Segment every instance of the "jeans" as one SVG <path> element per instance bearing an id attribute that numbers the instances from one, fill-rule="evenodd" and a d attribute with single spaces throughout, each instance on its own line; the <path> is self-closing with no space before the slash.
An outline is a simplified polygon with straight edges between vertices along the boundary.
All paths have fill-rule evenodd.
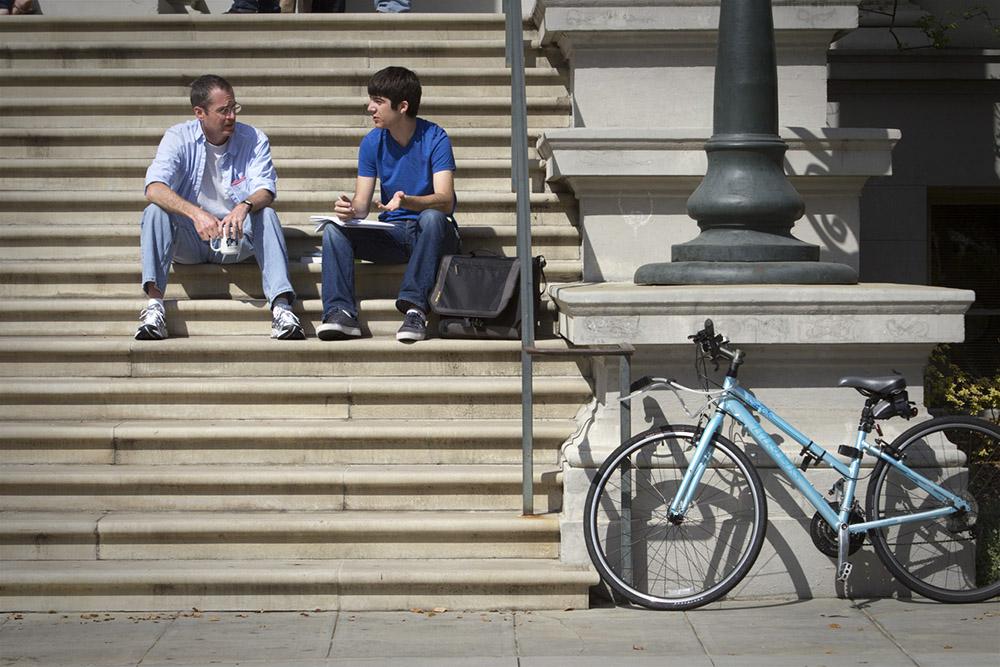
<path id="1" fill-rule="evenodd" d="M 166 290 L 171 263 L 186 264 L 234 264 L 255 256 L 261 270 L 264 293 L 270 307 L 276 297 L 288 294 L 290 303 L 294 300 L 294 291 L 289 280 L 286 247 L 280 221 L 272 208 L 264 208 L 245 217 L 243 229 L 244 237 L 238 254 L 226 256 L 211 250 L 209 243 L 199 237 L 191 220 L 183 216 L 169 214 L 157 205 L 151 204 L 144 209 L 141 224 L 142 288 L 152 281 L 162 292 Z"/>
<path id="2" fill-rule="evenodd" d="M 234 0 L 230 10 L 249 10 L 260 13 L 280 13 L 279 0 Z"/>
<path id="3" fill-rule="evenodd" d="M 460 245 L 457 225 L 442 212 L 435 210 L 421 211 L 419 220 L 397 223 L 392 230 L 355 228 L 346 229 L 331 223 L 325 228 L 322 244 L 322 294 L 324 319 L 340 309 L 357 316 L 354 283 L 354 258 L 387 264 L 407 264 L 395 306 L 402 313 L 411 305 L 428 312 L 428 296 L 434 285 L 440 260 L 443 255 L 457 253 Z"/>
<path id="4" fill-rule="evenodd" d="M 374 0 L 374 6 L 377 11 L 385 13 L 396 13 L 409 12 L 410 10 L 411 0 Z"/>

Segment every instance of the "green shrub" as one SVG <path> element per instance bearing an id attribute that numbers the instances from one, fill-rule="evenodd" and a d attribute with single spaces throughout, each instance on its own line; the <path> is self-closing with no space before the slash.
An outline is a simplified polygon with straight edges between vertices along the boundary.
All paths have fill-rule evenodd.
<path id="1" fill-rule="evenodd" d="M 925 405 L 930 409 L 939 409 L 949 414 L 961 414 L 982 416 L 996 422 L 1000 408 L 1000 375 L 989 377 L 974 377 L 953 362 L 950 355 L 950 345 L 938 345 L 932 353 L 925 374 Z"/>

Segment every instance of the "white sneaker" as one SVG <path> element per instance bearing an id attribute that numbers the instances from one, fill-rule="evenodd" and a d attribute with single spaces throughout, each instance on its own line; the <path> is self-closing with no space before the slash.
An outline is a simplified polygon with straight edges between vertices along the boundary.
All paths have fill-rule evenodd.
<path id="1" fill-rule="evenodd" d="M 297 316 L 289 308 L 275 308 L 272 319 L 272 330 L 271 337 L 275 339 L 286 340 L 301 340 L 305 338 L 304 332 Z"/>
<path id="2" fill-rule="evenodd" d="M 165 321 L 165 314 L 162 307 L 157 304 L 150 304 L 143 309 L 140 315 L 140 323 L 134 336 L 135 340 L 161 340 L 168 338 L 168 333 Z"/>

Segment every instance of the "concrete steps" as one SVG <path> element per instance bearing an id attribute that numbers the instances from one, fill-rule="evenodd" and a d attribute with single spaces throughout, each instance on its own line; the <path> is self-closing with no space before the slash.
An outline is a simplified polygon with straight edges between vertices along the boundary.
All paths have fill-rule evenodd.
<path id="1" fill-rule="evenodd" d="M 556 516 L 525 518 L 516 511 L 335 511 L 166 511 L 159 509 L 155 512 L 57 513 L 36 512 L 0 513 L 0 554 L 6 560 L 98 559 L 103 560 L 301 559 L 440 558 L 558 558 L 559 530 Z M 50 539 L 54 548 L 50 551 L 45 548 Z"/>
<path id="2" fill-rule="evenodd" d="M 0 431 L 0 463 L 44 465 L 62 463 L 79 465 L 118 464 L 125 466 L 224 465 L 233 463 L 289 466 L 300 465 L 434 465 L 442 475 L 452 466 L 487 466 L 520 464 L 522 443 L 519 419 L 481 419 L 472 424 L 458 420 L 408 419 L 367 419 L 362 421 L 294 418 L 275 419 L 240 419 L 238 414 L 231 419 L 181 420 L 164 418 L 157 420 L 42 420 L 5 423 Z M 573 419 L 546 419 L 534 425 L 534 464 L 544 467 L 557 464 L 560 444 L 576 430 Z"/>
<path id="3" fill-rule="evenodd" d="M 497 464 L 467 465 L 271 465 L 104 465 L 8 464 L 0 472 L 0 491 L 6 512 L 60 512 L 71 506 L 74 512 L 101 511 L 328 511 L 494 510 L 517 512 L 521 503 L 521 467 Z M 560 510 L 559 472 L 552 464 L 534 471 L 536 503 L 544 512 Z"/>
<path id="4" fill-rule="evenodd" d="M 41 98 L 65 95 L 93 98 L 100 97 L 131 98 L 147 95 L 152 87 L 161 95 L 182 100 L 188 95 L 190 82 L 203 73 L 188 62 L 185 68 L 93 69 L 79 70 L 54 67 L 30 71 L 12 70 L 5 71 L 5 88 L 14 98 Z M 289 70 L 278 67 L 262 67 L 251 70 L 235 69 L 224 64 L 212 71 L 231 82 L 246 97 L 284 96 L 297 97 L 309 94 L 329 94 L 334 90 L 340 95 L 367 99 L 366 84 L 372 70 L 344 68 L 333 70 Z M 423 93 L 428 99 L 469 95 L 469 86 L 475 86 L 476 93 L 490 97 L 509 96 L 511 75 L 504 67 L 425 68 L 420 70 Z M 546 97 L 560 99 L 566 96 L 566 76 L 555 68 L 540 64 L 526 72 L 526 95 L 530 98 Z"/>
<path id="5" fill-rule="evenodd" d="M 141 37 L 144 41 L 183 42 L 188 47 L 196 43 L 214 43 L 223 39 L 231 41 L 236 37 L 246 42 L 295 40 L 309 37 L 330 46 L 332 30 L 342 33 L 337 37 L 360 41 L 382 42 L 391 39 L 408 40 L 433 36 L 441 43 L 483 40 L 492 41 L 503 40 L 505 23 L 503 15 L 448 13 L 396 15 L 383 15 L 352 13 L 338 14 L 303 14 L 237 16 L 213 15 L 165 15 L 145 17 L 106 16 L 49 18 L 43 15 L 20 17 L 18 25 L 0 25 L 0 33 L 5 43 L 75 42 L 80 41 L 115 42 Z M 534 25 L 525 22 L 525 39 L 532 39 L 535 35 Z"/>
<path id="6" fill-rule="evenodd" d="M 82 134 L 74 128 L 29 127 L 25 128 L 0 127 L 0 158 L 78 158 L 82 155 L 97 159 L 112 158 L 117 159 L 140 158 L 148 162 L 152 160 L 164 128 L 143 127 L 131 128 L 93 128 Z M 355 159 L 358 145 L 369 127 L 269 127 L 267 133 L 271 143 L 272 155 L 279 164 L 285 158 Z M 450 128 L 449 133 L 457 159 L 510 158 L 510 133 L 506 128 L 471 127 L 467 128 Z M 536 157 L 535 144 L 542 131 L 538 128 L 528 128 L 528 144 L 531 157 Z M 176 94 L 182 98 L 187 90 L 186 86 Z M 5 72 L 5 78 L 9 81 L 15 73 Z M 35 81 L 35 72 L 26 77 Z M 117 88 L 112 79 L 110 87 Z M 194 74 L 184 81 L 196 78 Z"/>
<path id="7" fill-rule="evenodd" d="M 131 338 L 134 333 L 139 313 L 146 301 L 140 298 L 51 298 L 29 297 L 0 300 L 0 336 L 65 337 L 70 329 L 75 336 L 122 336 Z M 170 337 L 233 336 L 269 336 L 270 316 L 263 299 L 224 300 L 220 299 L 193 300 L 168 298 L 165 302 Z M 394 336 L 401 318 L 393 299 L 361 300 L 359 311 L 363 336 Z M 315 328 L 322 318 L 322 304 L 317 298 L 296 302 L 294 309 L 298 314 L 308 337 L 315 336 Z M 543 329 L 538 332 L 541 339 L 546 328 L 555 318 L 554 303 L 543 301 Z M 359 341 L 344 341 L 347 345 L 366 344 Z M 538 367 L 538 372 L 545 373 L 547 363 Z M 437 321 L 431 317 L 432 330 Z"/>
<path id="8" fill-rule="evenodd" d="M 295 127 L 301 125 L 335 124 L 344 127 L 368 128 L 364 110 L 368 99 L 362 96 L 256 97 L 241 95 L 239 100 L 244 109 L 239 119 L 266 131 L 272 127 Z M 107 127 L 108 117 L 121 112 L 123 99 L 65 97 L 27 98 L 5 98 L 0 103 L 0 117 L 7 128 L 29 128 L 37 126 L 41 116 L 47 126 L 55 128 L 92 128 Z M 430 99 L 420 104 L 421 116 L 446 128 L 510 127 L 510 97 L 453 97 Z M 125 128 L 165 128 L 191 118 L 190 105 L 183 98 L 147 96 L 140 101 L 126 102 L 133 113 L 115 118 Z M 529 125 L 540 128 L 567 127 L 571 103 L 563 98 L 530 98 L 528 102 Z M 0 69 L 4 65 L 0 57 Z"/>
<path id="9" fill-rule="evenodd" d="M 63 223 L 43 228 L 29 224 L 0 226 L 0 260 L 91 260 L 135 262 L 139 246 L 140 226 L 133 219 L 132 224 L 108 225 L 68 224 Z M 545 256 L 549 261 L 579 259 L 579 237 L 576 229 L 565 225 L 539 225 L 532 228 L 533 252 Z M 510 256 L 516 255 L 516 229 L 510 225 L 505 227 L 461 225 L 461 234 L 465 248 L 480 250 L 484 249 Z M 295 262 L 321 251 L 321 236 L 314 231 L 314 224 L 303 214 L 288 214 L 287 218 L 296 221 L 306 218 L 305 225 L 282 221 L 290 260 Z"/>
<path id="10" fill-rule="evenodd" d="M 0 261 L 0 298 L 93 296 L 134 297 L 139 287 L 141 270 L 137 259 L 134 263 L 81 261 L 44 264 L 32 261 Z M 239 264 L 215 265 L 174 265 L 170 272 L 169 295 L 195 299 L 212 298 L 263 299 L 259 268 L 253 260 Z M 359 299 L 382 298 L 397 289 L 406 265 L 376 265 L 363 263 L 356 266 L 356 294 Z M 289 275 L 294 289 L 300 298 L 311 299 L 320 298 L 321 265 L 294 263 L 289 264 Z M 546 264 L 545 273 L 549 283 L 577 281 L 581 275 L 579 261 L 555 260 Z"/>
<path id="11" fill-rule="evenodd" d="M 43 224 L 93 225 L 96 218 L 106 225 L 137 225 L 147 203 L 141 191 L 78 191 L 55 189 L 57 190 L 6 191 L 0 199 L 0 221 L 6 224 L 24 225 Z M 468 191 L 458 187 L 459 209 L 457 217 L 461 228 L 487 226 L 497 229 L 497 233 L 512 233 L 516 221 L 514 196 L 509 193 L 493 191 Z M 280 195 L 274 206 L 284 224 L 307 226 L 310 215 L 330 212 L 332 197 L 337 190 L 319 192 L 291 191 Z M 576 211 L 567 196 L 557 193 L 546 192 L 531 194 L 532 225 L 572 227 Z"/>
<path id="12" fill-rule="evenodd" d="M 4 160 L 0 168 L 0 191 L 51 190 L 56 183 L 64 190 L 119 190 L 142 193 L 149 160 L 141 158 L 105 159 L 83 158 L 13 158 Z M 276 163 L 282 193 L 290 191 L 340 191 L 353 189 L 357 171 L 357 157 L 332 159 L 286 159 Z M 510 159 L 464 159 L 456 162 L 464 188 L 474 191 L 485 191 L 510 185 Z M 535 191 L 543 191 L 544 170 L 538 160 L 529 162 L 529 175 Z"/>
<path id="13" fill-rule="evenodd" d="M 510 192 L 510 106 L 501 17 L 485 15 L 302 15 L 291 16 L 28 19 L 0 27 L 0 301 L 0 607 L 7 609 L 246 609 L 562 608 L 586 605 L 592 571 L 560 564 L 561 446 L 576 428 L 574 416 L 592 397 L 585 366 L 559 358 L 535 363 L 534 517 L 521 517 L 520 343 L 431 340 L 405 347 L 393 339 L 400 317 L 393 304 L 403 267 L 358 264 L 358 293 L 365 338 L 334 343 L 318 342 L 320 264 L 298 261 L 321 247 L 308 215 L 329 212 L 334 196 L 353 187 L 357 145 L 370 126 L 364 112 L 367 77 L 382 65 L 405 64 L 419 73 L 425 86 L 420 114 L 445 126 L 456 145 L 458 216 L 465 248 L 515 254 L 515 197 Z M 131 338 L 140 307 L 138 250 L 143 174 L 167 125 L 191 118 L 186 89 L 206 61 L 233 82 L 245 111 L 239 117 L 269 134 L 280 181 L 276 209 L 283 223 L 306 341 L 270 341 L 269 319 L 256 264 L 175 267 L 167 297 L 168 341 L 138 342 Z M 533 251 L 546 256 L 549 283 L 579 279 L 580 245 L 573 199 L 549 190 L 533 145 L 545 129 L 570 125 L 567 77 L 529 25 L 525 38 L 532 174 Z M 564 349 L 564 342 L 541 335 L 541 345 Z M 554 320 L 549 302 L 542 320 Z"/>
<path id="14" fill-rule="evenodd" d="M 558 609 L 587 607 L 587 589 L 599 581 L 591 569 L 565 566 L 552 559 L 412 559 L 220 560 L 109 560 L 11 561 L 5 564 L 1 580 L 0 607 L 27 611 L 154 610 L 160 609 L 241 610 L 326 609 L 373 610 L 447 607 L 451 609 Z"/>
<path id="15" fill-rule="evenodd" d="M 486 347 L 482 341 L 430 339 L 411 349 L 388 336 L 329 342 L 312 337 L 304 341 L 278 341 L 260 336 L 203 336 L 155 341 L 138 341 L 130 337 L 83 337 L 67 339 L 54 336 L 6 337 L 0 353 L 0 377 L 79 377 L 190 378 L 213 377 L 228 371 L 238 372 L 242 377 L 345 378 L 364 376 L 412 376 L 515 377 L 520 376 L 520 341 L 498 341 Z M 575 360 L 557 360 L 538 364 L 537 376 L 567 376 L 577 371 Z M 566 349 L 566 344 L 560 340 L 547 341 L 544 347 L 551 349 Z"/>
<path id="16" fill-rule="evenodd" d="M 0 419 L 26 421 L 60 419 L 159 419 L 167 415 L 180 420 L 222 418 L 279 419 L 289 414 L 304 418 L 339 419 L 511 419 L 519 417 L 521 406 L 520 377 L 474 377 L 396 376 L 324 378 L 284 377 L 237 377 L 221 374 L 213 377 L 133 377 L 9 378 L 0 387 Z M 590 385 L 580 377 L 538 377 L 535 383 L 535 413 L 539 419 L 569 419 L 590 396 Z"/>

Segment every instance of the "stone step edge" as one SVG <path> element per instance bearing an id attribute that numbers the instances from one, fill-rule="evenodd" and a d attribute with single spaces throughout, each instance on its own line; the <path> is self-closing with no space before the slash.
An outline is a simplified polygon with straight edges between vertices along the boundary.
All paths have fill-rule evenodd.
<path id="1" fill-rule="evenodd" d="M 84 131 L 75 128 L 42 127 L 38 128 L 0 128 L 0 145 L 11 140 L 37 140 L 41 138 L 52 140 L 64 140 L 68 143 L 79 142 L 90 144 L 101 142 L 117 145 L 142 141 L 152 148 L 156 147 L 166 128 L 150 127 L 125 127 L 114 130 L 103 128 L 88 128 Z M 310 145 L 318 145 L 320 140 L 342 139 L 352 141 L 349 145 L 356 149 L 358 143 L 371 129 L 364 127 L 297 127 L 280 126 L 266 129 L 268 136 L 273 140 L 280 136 L 282 145 L 288 145 L 292 142 Z M 455 144 L 464 141 L 489 140 L 491 145 L 495 142 L 500 142 L 509 147 L 511 128 L 489 128 L 457 127 L 448 129 L 448 134 Z M 542 128 L 529 128 L 527 134 L 529 138 L 536 139 L 546 130 Z M 13 71 L 7 70 L 5 77 Z"/>
<path id="2" fill-rule="evenodd" d="M 147 158 L 79 158 L 57 157 L 53 158 L 5 158 L 0 166 L 0 175 L 8 177 L 21 174 L 39 177 L 45 176 L 45 172 L 59 171 L 72 175 L 78 172 L 95 176 L 112 176 L 128 178 L 134 175 L 120 172 L 140 172 L 144 175 L 151 161 Z M 350 170 L 353 174 L 357 169 L 357 158 L 287 158 L 275 160 L 283 174 L 300 170 L 308 172 Z M 510 160 L 501 158 L 466 158 L 455 160 L 459 171 L 481 172 L 497 171 L 511 173 Z M 544 165 L 540 159 L 529 159 L 528 166 L 531 171 L 541 169 Z M 286 179 L 297 178 L 285 175 Z M 474 172 L 469 178 L 476 177 Z"/>
<path id="3" fill-rule="evenodd" d="M 393 541 L 406 534 L 428 538 L 421 541 L 437 541 L 443 537 L 458 538 L 475 534 L 487 537 L 502 535 L 524 540 L 559 537 L 558 514 L 525 517 L 508 510 L 479 510 L 471 511 L 437 510 L 408 511 L 392 510 L 291 510 L 287 511 L 255 510 L 228 511 L 208 510 L 128 511 L 55 512 L 10 511 L 0 512 L 0 542 L 8 545 L 22 543 L 39 535 L 55 543 L 79 539 L 100 544 L 112 538 L 119 545 L 131 537 L 175 535 L 211 542 L 239 541 L 240 537 L 258 539 L 264 536 L 342 536 L 337 542 L 370 540 Z"/>
<path id="4" fill-rule="evenodd" d="M 137 244 L 141 233 L 137 213 L 135 224 L 118 224 L 104 225 L 76 224 L 59 220 L 42 228 L 35 224 L 13 224 L 0 226 L 0 242 L 33 242 L 36 247 L 56 247 L 98 241 L 105 245 L 112 241 L 114 245 Z M 516 238 L 516 228 L 513 224 L 497 226 L 470 224 L 459 224 L 463 240 L 482 239 L 508 241 Z M 579 241 L 580 233 L 574 226 L 566 225 L 531 225 L 532 242 L 535 246 L 540 239 Z M 300 222 L 281 223 L 286 239 L 296 241 L 310 239 L 318 242 L 323 237 L 316 232 L 314 223 L 304 224 Z"/>
<path id="5" fill-rule="evenodd" d="M 3 342 L 0 360 L 8 360 L 18 363 L 49 363 L 57 359 L 76 356 L 97 355 L 121 357 L 123 361 L 128 358 L 121 355 L 140 354 L 146 357 L 224 355 L 276 352 L 289 356 L 314 355 L 328 356 L 367 354 L 382 356 L 424 357 L 450 353 L 478 356 L 511 356 L 520 359 L 521 341 L 515 340 L 428 339 L 415 346 L 401 346 L 394 336 L 379 336 L 341 341 L 333 344 L 315 339 L 308 339 L 289 346 L 279 344 L 264 335 L 248 335 L 239 339 L 238 348 L 234 348 L 234 336 L 206 336 L 186 338 L 172 338 L 150 345 L 148 341 L 138 341 L 130 336 L 90 336 L 71 339 L 31 336 L 12 336 L 0 337 Z M 548 350 L 569 350 L 569 345 L 562 338 L 538 341 L 538 347 Z M 21 355 L 44 355 L 37 359 L 26 358 Z M 542 358 L 537 363 L 545 363 L 552 359 Z"/>
<path id="6" fill-rule="evenodd" d="M 196 587 L 214 585 L 258 587 L 264 582 L 306 589 L 316 585 L 333 585 L 344 583 L 382 588 L 404 584 L 428 584 L 428 578 L 443 585 L 479 585 L 500 588 L 508 586 L 586 586 L 598 584 L 599 578 L 591 566 L 565 565 L 553 559 L 417 559 L 290 559 L 238 560 L 50 561 L 4 561 L 0 571 L 0 597 L 12 594 L 12 590 L 65 588 L 74 589 L 82 594 L 92 594 L 94 588 L 171 585 Z"/>
<path id="7" fill-rule="evenodd" d="M 296 97 L 277 96 L 270 98 L 241 98 L 248 115 L 255 118 L 253 125 L 264 128 L 268 135 L 272 125 L 278 127 L 278 121 L 259 120 L 261 116 L 280 114 L 284 119 L 293 119 L 297 116 L 324 113 L 358 116 L 361 120 L 366 99 L 361 97 Z M 52 98 L 40 97 L 15 97 L 7 95 L 0 100 L 0 114 L 8 118 L 16 118 L 25 114 L 35 114 L 40 111 L 51 117 L 68 117 L 115 114 L 126 101 L 107 97 Z M 454 118 L 494 115 L 505 117 L 510 114 L 511 102 L 509 97 L 484 96 L 468 98 L 437 97 L 426 102 L 426 116 L 434 119 L 445 127 L 455 122 Z M 185 109 L 183 101 L 171 98 L 151 98 L 132 104 L 135 114 L 157 114 L 169 117 L 164 122 L 169 123 L 172 117 L 178 122 L 190 119 L 190 107 Z M 527 113 L 534 115 L 567 115 L 572 107 L 568 96 L 531 96 L 526 99 Z M 88 128 L 82 127 L 80 133 L 85 133 Z"/>
<path id="8" fill-rule="evenodd" d="M 4 85 L 25 85 L 29 84 L 48 85 L 46 79 L 98 81 L 107 79 L 122 85 L 123 80 L 134 79 L 139 83 L 150 83 L 148 79 L 169 79 L 158 85 L 177 85 L 185 88 L 202 73 L 202 69 L 192 69 L 161 67 L 118 69 L 95 67 L 79 70 L 49 67 L 29 70 L 5 70 L 4 75 Z M 274 78 L 280 78 L 278 85 L 287 85 L 301 79 L 322 79 L 324 88 L 329 86 L 331 81 L 349 80 L 347 85 L 365 85 L 372 73 L 371 69 L 359 68 L 341 68 L 333 71 L 321 68 L 303 68 L 290 71 L 286 69 L 261 67 L 250 70 L 236 70 L 225 68 L 212 69 L 219 75 L 232 81 L 236 86 L 274 85 Z M 493 66 L 453 68 L 429 66 L 420 69 L 420 79 L 425 90 L 428 86 L 445 85 L 453 78 L 501 79 L 508 84 L 511 77 L 509 68 Z M 560 84 L 566 77 L 556 68 L 544 64 L 525 68 L 526 83 L 530 85 L 535 80 L 549 80 Z M 259 80 L 265 83 L 252 83 Z"/>
<path id="9" fill-rule="evenodd" d="M 469 51 L 495 53 L 502 57 L 506 40 L 495 37 L 442 41 L 426 40 L 415 37 L 403 40 L 378 40 L 349 37 L 337 40 L 332 48 L 328 35 L 309 34 L 303 37 L 248 45 L 242 40 L 235 42 L 208 42 L 186 39 L 141 41 L 135 37 L 125 40 L 64 40 L 52 43 L 42 40 L 20 42 L 8 41 L 4 46 L 4 52 L 15 59 L 30 54 L 49 54 L 60 60 L 68 51 L 100 57 L 124 51 L 157 52 L 177 51 L 179 56 L 186 54 L 189 61 L 192 47 L 213 51 L 251 51 L 260 56 L 276 53 L 286 58 L 292 49 L 314 50 L 318 47 L 327 49 L 328 57 L 336 57 L 348 52 L 360 52 L 366 55 L 397 52 L 425 55 Z M 534 51 L 541 48 L 536 39 L 528 48 Z M 240 32 L 248 32 L 250 27 L 245 24 Z"/>
<path id="10" fill-rule="evenodd" d="M 454 493 L 469 494 L 469 489 L 458 490 L 456 486 L 473 487 L 473 493 L 492 493 L 496 486 L 521 485 L 523 469 L 515 464 L 415 464 L 393 465 L 351 464 L 254 464 L 236 465 L 230 464 L 198 465 L 5 464 L 0 470 L 0 495 L 39 495 L 42 487 L 58 486 L 62 491 L 95 489 L 106 495 L 141 492 L 136 487 L 203 487 L 200 495 L 238 491 L 243 495 L 257 492 L 247 487 L 282 486 L 286 493 L 302 493 L 312 486 L 324 487 L 342 486 L 346 489 L 428 487 L 452 488 Z M 561 485 L 560 469 L 556 465 L 536 466 L 532 476 L 536 486 L 549 487 Z"/>
<path id="11" fill-rule="evenodd" d="M 59 191 L 8 191 L 3 193 L 2 203 L 19 207 L 27 203 L 62 203 L 71 204 L 74 211 L 84 209 L 96 214 L 95 207 L 103 203 L 126 204 L 135 209 L 137 223 L 142 210 L 147 203 L 141 190 Z M 460 201 L 459 217 L 470 204 L 493 204 L 514 205 L 516 201 L 515 193 L 477 190 L 458 190 Z M 320 211 L 329 206 L 330 194 L 298 190 L 280 194 L 278 208 L 289 203 L 306 203 L 318 206 Z M 530 202 L 533 206 L 542 204 L 561 205 L 569 196 L 547 191 L 530 193 Z M 0 211 L 9 209 L 0 206 Z"/>
<path id="12" fill-rule="evenodd" d="M 217 442 L 223 438 L 242 439 L 249 435 L 259 439 L 277 437 L 303 442 L 315 440 L 326 442 L 389 439 L 395 442 L 426 442 L 430 436 L 435 441 L 449 440 L 494 442 L 499 439 L 521 440 L 521 419 L 443 420 L 400 420 L 378 419 L 359 421 L 323 418 L 318 419 L 260 420 L 163 420 L 51 421 L 43 423 L 11 421 L 0 421 L 0 443 L 30 440 L 51 440 L 62 441 L 72 438 L 111 445 L 120 440 L 170 442 Z M 576 426 L 572 419 L 536 420 L 533 427 L 536 443 L 560 441 Z"/>
<path id="13" fill-rule="evenodd" d="M 438 376 L 395 376 L 364 377 L 357 376 L 335 378 L 243 377 L 198 377 L 193 384 L 191 378 L 118 378 L 84 377 L 62 378 L 6 378 L 0 386 L 0 395 L 8 400 L 12 396 L 27 398 L 61 397 L 67 401 L 98 397 L 109 404 L 113 399 L 125 400 L 139 396 L 157 396 L 165 400 L 175 398 L 190 400 L 194 396 L 238 393 L 248 399 L 259 397 L 267 398 L 276 394 L 288 400 L 313 397 L 318 394 L 331 399 L 339 395 L 350 395 L 360 398 L 417 397 L 428 398 L 448 395 L 483 401 L 500 396 L 521 396 L 521 378 L 501 376 L 477 377 L 454 376 L 444 382 Z M 535 394 L 540 397 L 567 398 L 590 393 L 590 385 L 585 379 L 578 377 L 541 376 L 535 379 Z"/>
<path id="14" fill-rule="evenodd" d="M 249 28 L 289 28 L 315 30 L 320 26 L 328 24 L 338 29 L 361 27 L 386 29 L 427 25 L 428 29 L 438 30 L 459 26 L 479 25 L 502 33 L 505 26 L 504 14 L 449 12 L 429 14 L 410 13 L 390 14 L 345 13 L 333 14 L 294 13 L 273 15 L 263 14 L 239 17 L 238 23 L 230 16 L 219 14 L 168 14 L 139 17 L 106 16 L 96 17 L 35 15 L 20 17 L 18 26 L 2 26 L 0 32 L 24 32 L 54 29 L 63 30 L 77 30 L 90 29 L 103 32 L 147 29 L 160 31 L 166 28 L 189 29 L 198 31 L 219 30 L 230 32 L 242 32 Z M 529 17 L 522 20 L 526 30 L 533 28 L 533 20 Z"/>

